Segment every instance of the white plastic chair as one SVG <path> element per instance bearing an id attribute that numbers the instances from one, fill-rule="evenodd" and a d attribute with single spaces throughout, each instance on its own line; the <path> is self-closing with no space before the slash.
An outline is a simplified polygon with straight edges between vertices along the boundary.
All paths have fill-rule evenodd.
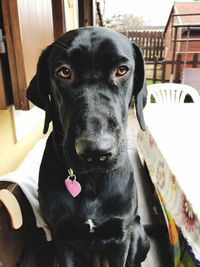
<path id="1" fill-rule="evenodd" d="M 156 103 L 171 104 L 175 104 L 184 103 L 187 95 L 190 95 L 194 103 L 199 103 L 200 105 L 200 96 L 196 90 L 192 87 L 188 85 L 171 83 L 163 83 L 158 84 L 154 84 L 147 86 L 148 95 L 147 98 L 147 104 L 153 103 L 152 102 L 152 95 L 154 98 Z"/>

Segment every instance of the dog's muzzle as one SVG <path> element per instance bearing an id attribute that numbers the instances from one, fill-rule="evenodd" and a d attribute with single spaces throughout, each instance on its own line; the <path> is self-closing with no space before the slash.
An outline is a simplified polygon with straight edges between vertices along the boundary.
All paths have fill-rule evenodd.
<path id="1" fill-rule="evenodd" d="M 81 137 L 77 139 L 76 138 L 75 146 L 76 152 L 82 161 L 95 164 L 98 163 L 102 163 L 110 161 L 112 159 L 116 152 L 115 145 L 115 138 L 111 135 L 107 133 L 96 137 L 86 138 L 88 137 Z"/>

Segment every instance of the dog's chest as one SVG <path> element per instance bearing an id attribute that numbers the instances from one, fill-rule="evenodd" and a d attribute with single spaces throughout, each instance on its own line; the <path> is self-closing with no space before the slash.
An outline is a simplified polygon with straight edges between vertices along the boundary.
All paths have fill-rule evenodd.
<path id="1" fill-rule="evenodd" d="M 107 214 L 104 209 L 105 203 L 98 199 L 92 201 L 86 200 L 81 202 L 81 203 L 77 201 L 77 204 L 74 205 L 72 214 L 66 216 L 64 221 L 62 221 L 60 229 L 63 237 L 67 240 L 76 240 L 78 239 L 83 241 L 90 242 L 97 240 L 109 240 L 114 238 L 118 239 L 122 237 L 125 227 L 124 220 L 119 217 L 115 216 L 112 214 Z"/>
<path id="2" fill-rule="evenodd" d="M 115 191 L 113 188 L 114 183 L 104 183 L 105 181 L 101 180 L 99 184 L 91 182 L 87 184 L 82 183 L 82 191 L 78 197 L 72 200 L 71 204 L 66 200 L 65 212 L 66 216 L 66 221 L 69 226 L 68 229 L 70 229 L 67 234 L 72 235 L 77 237 L 88 238 L 97 239 L 95 238 L 105 239 L 120 238 L 123 234 L 129 223 L 129 216 L 124 216 L 125 214 L 129 214 L 132 207 L 131 198 L 130 200 L 127 193 L 125 197 L 123 192 L 115 186 Z M 66 198 L 71 197 L 67 193 Z M 71 229 L 74 229 L 72 234 Z M 67 211 L 70 210 L 70 213 Z"/>
<path id="3" fill-rule="evenodd" d="M 68 240 L 81 240 L 86 242 L 90 241 L 91 242 L 97 240 L 105 240 L 120 239 L 124 236 L 123 235 L 125 229 L 124 225 L 124 221 L 118 218 L 103 218 L 104 220 L 92 219 L 83 220 L 78 218 L 74 219 L 70 219 L 65 222 L 65 230 L 63 233 L 67 241 Z"/>

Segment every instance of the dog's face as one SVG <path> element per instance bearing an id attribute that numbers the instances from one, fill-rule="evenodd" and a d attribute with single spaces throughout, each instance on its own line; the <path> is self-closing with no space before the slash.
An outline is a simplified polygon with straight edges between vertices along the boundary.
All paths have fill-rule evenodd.
<path id="1" fill-rule="evenodd" d="M 66 163 L 66 168 L 71 168 L 76 172 L 107 171 L 119 168 L 123 164 L 127 151 L 127 145 L 126 129 L 128 109 L 133 95 L 135 96 L 137 110 L 137 114 L 141 127 L 144 128 L 144 124 L 142 111 L 146 95 L 146 89 L 144 81 L 144 65 L 142 56 L 138 48 L 134 45 L 124 36 L 114 31 L 103 28 L 90 27 L 68 32 L 46 49 L 41 56 L 38 65 L 37 73 L 31 82 L 27 92 L 28 97 L 32 102 L 46 111 L 45 131 L 47 130 L 49 121 L 53 119 L 53 127 L 60 143 L 59 149 Z"/>

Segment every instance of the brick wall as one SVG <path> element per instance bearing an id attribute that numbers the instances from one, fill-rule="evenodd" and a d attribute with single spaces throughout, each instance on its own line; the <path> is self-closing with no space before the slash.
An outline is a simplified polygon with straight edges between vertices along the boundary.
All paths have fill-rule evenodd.
<path id="1" fill-rule="evenodd" d="M 172 41 L 174 38 L 175 33 L 175 29 L 171 27 L 173 26 L 172 25 L 173 17 L 171 16 L 169 20 L 169 22 L 165 33 L 164 48 L 164 58 L 167 60 L 172 60 L 172 58 L 174 43 Z M 177 38 L 181 38 L 181 30 L 179 27 L 178 30 Z M 179 51 L 180 49 L 180 43 L 177 43 L 176 46 L 176 51 Z M 178 24 L 178 20 L 177 17 L 174 17 L 174 22 L 173 24 Z"/>
<path id="2" fill-rule="evenodd" d="M 195 41 L 191 42 L 189 40 L 187 45 L 187 42 L 185 42 L 181 43 L 180 51 L 185 51 L 187 50 L 189 52 L 193 51 L 194 52 L 200 52 L 200 41 Z M 198 33 L 194 34 L 194 33 L 192 34 L 191 32 L 190 38 L 196 38 L 200 39 L 200 31 L 198 35 Z M 192 60 L 193 56 L 193 54 L 189 54 L 191 53 L 187 54 L 187 60 Z M 188 37 L 184 34 L 182 38 L 186 39 Z M 185 56 L 185 53 L 182 53 L 183 57 Z M 187 47 L 188 45 L 188 49 Z"/>

